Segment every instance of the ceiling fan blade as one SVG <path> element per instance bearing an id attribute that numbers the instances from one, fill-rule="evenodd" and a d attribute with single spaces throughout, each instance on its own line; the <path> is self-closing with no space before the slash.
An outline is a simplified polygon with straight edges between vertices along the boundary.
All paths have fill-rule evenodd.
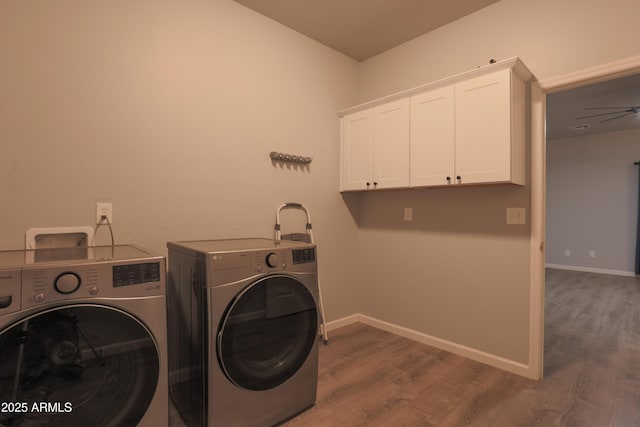
<path id="1" fill-rule="evenodd" d="M 623 111 L 619 111 L 603 113 L 592 115 L 584 116 L 580 117 L 576 117 L 576 120 L 602 116 L 607 115 L 616 114 L 632 112 L 629 110 L 621 110 Z"/>
<path id="2" fill-rule="evenodd" d="M 607 109 L 614 109 L 623 110 L 636 108 L 640 107 L 640 106 L 628 106 L 624 107 L 586 107 L 583 109 L 588 110 Z"/>
<path id="3" fill-rule="evenodd" d="M 632 112 L 626 112 L 618 116 L 605 119 L 598 122 L 598 123 L 602 123 L 614 120 L 630 115 L 635 114 Z"/>

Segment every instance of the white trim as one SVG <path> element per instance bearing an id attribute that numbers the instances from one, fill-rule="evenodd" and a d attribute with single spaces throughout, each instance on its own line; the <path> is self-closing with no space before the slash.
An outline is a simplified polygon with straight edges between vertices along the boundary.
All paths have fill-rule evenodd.
<path id="1" fill-rule="evenodd" d="M 640 71 L 640 56 L 636 56 L 596 66 L 560 76 L 558 76 L 540 81 L 539 84 L 543 91 L 549 93 L 573 88 L 634 74 Z"/>
<path id="2" fill-rule="evenodd" d="M 535 379 L 541 379 L 543 375 L 544 349 L 544 266 L 545 258 L 544 254 L 546 185 L 545 186 L 546 157 L 546 143 L 537 144 L 531 143 L 531 217 L 530 240 L 530 258 L 529 321 L 529 377 Z M 531 88 L 531 123 L 532 141 L 545 140 L 546 98 L 545 94 L 537 83 L 532 83 Z"/>
<path id="3" fill-rule="evenodd" d="M 342 318 L 327 322 L 325 325 L 327 331 L 332 331 L 351 324 L 360 322 L 360 314 L 353 314 Z"/>
<path id="4" fill-rule="evenodd" d="M 546 94 L 633 74 L 640 72 L 640 56 L 635 56 L 540 81 L 537 85 L 542 92 L 540 100 L 532 89 L 531 162 L 531 198 L 532 224 L 536 221 L 540 221 L 540 227 L 532 228 L 530 237 L 532 250 L 537 242 L 544 242 L 544 233 L 546 220 L 544 211 L 546 170 L 545 163 L 536 160 L 540 153 L 544 153 L 546 148 L 546 135 L 544 115 L 540 118 L 539 111 L 541 104 L 543 111 L 546 100 Z M 530 359 L 529 363 L 532 369 L 539 369 L 542 377 L 544 346 L 544 312 L 544 262 L 539 261 L 544 255 L 544 251 L 530 250 L 530 345 Z"/>
<path id="5" fill-rule="evenodd" d="M 332 330 L 355 323 L 362 323 L 430 346 L 442 350 L 491 366 L 522 376 L 531 378 L 529 366 L 507 359 L 468 347 L 435 337 L 407 328 L 393 324 L 361 314 L 356 314 L 327 323 L 328 330 Z"/>
<path id="6" fill-rule="evenodd" d="M 520 61 L 518 57 L 513 57 L 508 59 L 496 62 L 492 64 L 477 68 L 449 77 L 415 87 L 386 96 L 363 103 L 338 111 L 338 117 L 344 117 L 345 115 L 371 108 L 382 104 L 401 99 L 427 91 L 451 85 L 460 81 L 479 76 L 504 69 L 510 68 L 525 82 L 529 81 L 532 76 L 531 71 Z"/>
<path id="7" fill-rule="evenodd" d="M 588 267 L 553 264 L 546 264 L 546 268 L 574 271 L 583 272 L 602 274 L 622 276 L 629 277 L 636 277 L 635 272 L 630 271 L 626 271 L 606 269 Z"/>

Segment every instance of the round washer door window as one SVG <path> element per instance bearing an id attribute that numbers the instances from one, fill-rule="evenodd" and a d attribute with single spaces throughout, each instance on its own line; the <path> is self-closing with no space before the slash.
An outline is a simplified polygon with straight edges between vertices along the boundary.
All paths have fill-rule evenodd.
<path id="1" fill-rule="evenodd" d="M 60 426 L 135 426 L 142 418 L 154 395 L 159 375 L 158 348 L 148 330 L 133 316 L 111 307 L 92 305 L 74 305 L 38 313 L 0 330 L 0 401 L 4 406 L 0 412 L 0 425 L 33 426 L 45 425 Z"/>
<path id="2" fill-rule="evenodd" d="M 223 370 L 229 379 L 238 386 L 250 390 L 265 390 L 273 388 L 283 383 L 298 371 L 306 360 L 317 338 L 318 316 L 314 298 L 304 285 L 291 277 L 278 275 L 263 278 L 244 289 L 234 300 L 227 310 L 220 325 L 217 344 L 218 358 Z"/>

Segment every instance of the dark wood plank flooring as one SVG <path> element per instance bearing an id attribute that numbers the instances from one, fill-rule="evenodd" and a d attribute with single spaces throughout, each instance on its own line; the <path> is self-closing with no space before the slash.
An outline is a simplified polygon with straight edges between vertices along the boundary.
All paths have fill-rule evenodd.
<path id="1" fill-rule="evenodd" d="M 556 426 L 640 426 L 640 279 L 548 269 L 546 277 L 545 324 L 545 378 L 540 381 L 529 380 L 362 324 L 355 324 L 332 331 L 329 346 L 321 346 L 317 405 L 283 424 L 288 427 L 321 426 Z"/>
<path id="2" fill-rule="evenodd" d="M 533 381 L 360 324 L 351 325 L 331 333 L 330 345 L 321 347 L 317 406 L 286 423 L 287 427 L 304 426 L 592 426 L 640 426 L 640 279 L 548 269 L 546 277 L 545 316 L 545 379 Z"/>

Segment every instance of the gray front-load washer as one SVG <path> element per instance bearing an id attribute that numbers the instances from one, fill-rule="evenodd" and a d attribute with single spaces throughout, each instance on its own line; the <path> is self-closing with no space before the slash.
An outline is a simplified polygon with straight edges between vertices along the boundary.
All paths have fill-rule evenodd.
<path id="1" fill-rule="evenodd" d="M 133 245 L 115 245 L 72 248 L 52 248 L 33 250 L 0 251 L 0 405 L 0 426 L 18 426 L 165 427 L 169 425 L 167 369 L 166 258 Z"/>
<path id="2" fill-rule="evenodd" d="M 168 281 L 169 373 L 170 394 L 176 407 L 189 426 L 266 426 L 281 422 L 315 404 L 318 372 L 318 289 L 315 244 L 254 238 L 248 239 L 168 242 L 169 277 Z"/>

